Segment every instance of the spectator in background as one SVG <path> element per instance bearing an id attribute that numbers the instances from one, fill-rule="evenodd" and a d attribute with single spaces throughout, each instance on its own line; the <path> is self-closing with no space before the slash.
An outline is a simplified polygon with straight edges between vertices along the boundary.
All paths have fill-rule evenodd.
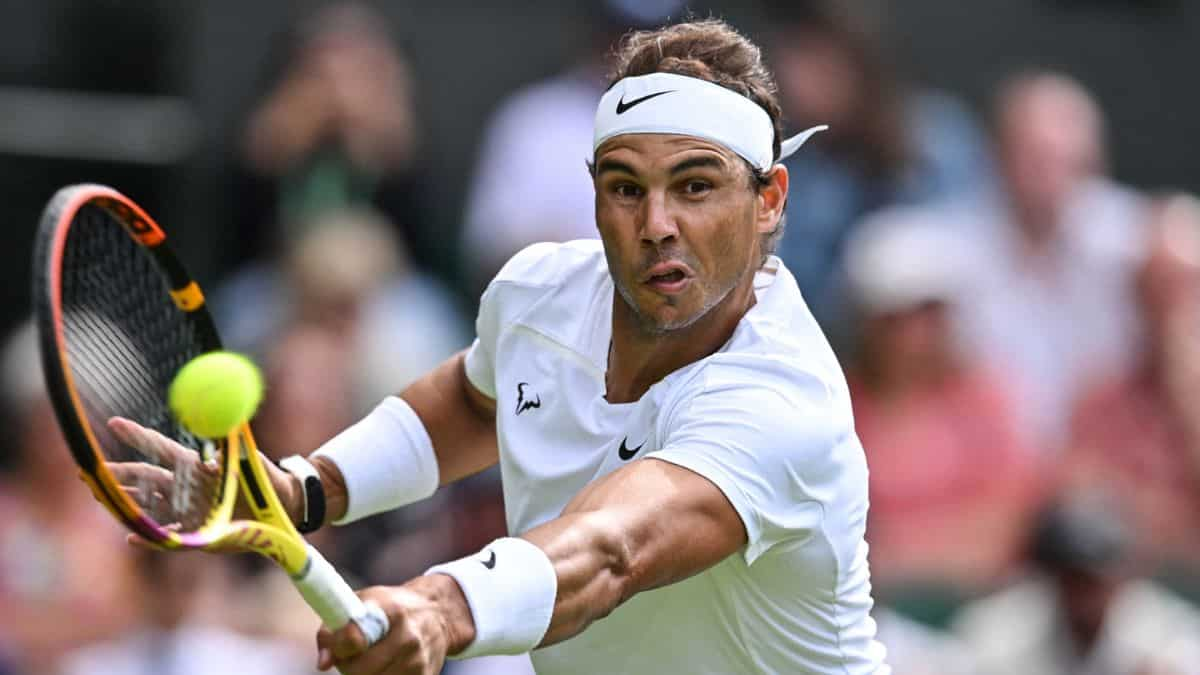
<path id="1" fill-rule="evenodd" d="M 350 269 L 365 279 L 374 271 L 372 265 L 322 266 L 316 260 L 299 263 L 296 275 L 300 309 L 267 351 L 264 364 L 268 392 L 254 426 L 262 449 L 276 460 L 304 448 L 318 447 L 355 420 L 355 383 L 364 352 L 346 344 L 346 333 L 353 334 L 356 311 L 346 291 L 359 286 L 345 282 Z M 327 528 L 308 537 L 342 571 L 370 584 L 397 583 L 420 574 L 438 561 L 464 556 L 507 532 L 497 469 L 473 477 L 422 502 L 338 528 Z M 261 565 L 252 587 L 257 599 L 252 608 L 267 607 L 257 615 L 258 622 L 276 623 L 282 637 L 299 637 L 307 647 L 318 625 L 285 578 L 272 565 Z M 493 657 L 453 666 L 448 673 L 529 674 L 529 659 L 523 657 Z M 317 241 L 304 247 L 326 255 L 342 248 L 337 243 Z M 378 372 L 373 380 L 386 384 L 389 376 Z M 347 258 L 367 263 L 361 255 Z"/>
<path id="2" fill-rule="evenodd" d="M 774 27 L 769 52 L 774 65 L 786 119 L 797 129 L 828 122 L 830 130 L 815 137 L 804 150 L 785 162 L 791 176 L 787 212 L 787 231 L 777 252 L 795 276 L 813 312 L 837 343 L 849 339 L 845 298 L 838 282 L 845 243 L 855 224 L 867 213 L 894 204 L 914 204 L 959 196 L 982 187 L 992 174 L 984 136 L 963 105 L 947 94 L 920 89 L 897 78 L 893 61 L 863 17 L 850 13 L 846 3 L 807 2 L 773 16 Z"/>
<path id="3" fill-rule="evenodd" d="M 503 101 L 487 123 L 466 206 L 462 256 L 469 285 L 480 290 L 515 252 L 530 244 L 543 241 L 561 241 L 598 237 L 594 217 L 594 187 L 584 162 L 591 157 L 596 105 L 604 91 L 604 58 L 625 31 L 657 27 L 683 6 L 682 0 L 601 0 L 588 10 L 588 31 L 577 60 L 563 73 L 518 90 Z M 527 186 L 537 186 L 537 195 L 532 194 Z"/>
<path id="4" fill-rule="evenodd" d="M 391 395 L 470 342 L 463 328 L 464 321 L 448 291 L 432 278 L 421 272 L 406 250 L 394 239 L 384 220 L 368 212 L 331 213 L 293 247 L 288 257 L 286 272 L 295 295 L 294 322 L 325 326 L 334 334 L 342 337 L 353 356 L 350 366 L 354 385 L 352 404 L 356 418 L 386 395 Z"/>
<path id="5" fill-rule="evenodd" d="M 1096 380 L 1079 402 L 1072 420 L 1072 438 L 1066 458 L 1065 475 L 1068 485 L 1107 489 L 1129 502 L 1144 552 L 1158 562 L 1175 563 L 1189 572 L 1193 584 L 1200 579 L 1200 342 L 1200 203 L 1192 196 L 1175 196 L 1158 201 L 1152 211 L 1149 253 L 1138 271 L 1136 287 L 1145 340 L 1137 361 L 1127 369 L 1109 373 Z"/>
<path id="6" fill-rule="evenodd" d="M 351 364 L 355 354 L 338 334 L 316 325 L 296 323 L 273 339 L 264 356 L 263 369 L 268 392 L 255 419 L 255 434 L 262 448 L 276 461 L 295 453 L 300 448 L 317 447 L 355 421 L 353 402 L 355 398 Z"/>
<path id="7" fill-rule="evenodd" d="M 1029 579 L 965 608 L 956 625 L 977 661 L 980 675 L 1192 675 L 1200 662 L 1200 615 L 1195 608 L 1140 576 L 1127 527 L 1115 507 L 1093 498 L 1074 494 L 1047 512 L 1035 532 L 1033 551 L 1035 573 Z"/>
<path id="8" fill-rule="evenodd" d="M 135 621 L 137 608 L 129 602 L 136 594 L 132 549 L 124 542 L 124 530 L 98 506 L 87 488 L 79 481 L 46 394 L 33 324 L 27 321 L 10 337 L 0 357 L 0 380 L 9 429 L 11 468 L 0 477 L 0 635 L 11 650 L 19 673 L 54 673 L 62 653 L 96 640 L 118 636 Z"/>
<path id="9" fill-rule="evenodd" d="M 267 394 L 254 424 L 262 452 L 277 459 L 305 448 L 318 447 L 363 414 L 377 401 L 395 392 L 469 342 L 449 296 L 437 284 L 411 267 L 404 251 L 379 214 L 361 210 L 324 212 L 291 243 L 282 263 L 254 265 L 234 277 L 216 296 L 211 305 L 228 344 L 258 354 L 265 366 Z M 497 468 L 420 503 L 318 534 L 322 551 L 338 568 L 370 584 L 395 583 L 421 573 L 437 561 L 463 556 L 506 532 Z M 269 567 L 252 586 L 277 606 L 287 607 L 278 616 L 291 618 L 285 632 L 310 638 L 315 625 L 303 625 L 312 614 L 291 602 L 299 599 Z M 457 672 L 530 673 L 527 657 L 490 657 L 470 666 L 456 665 Z"/>
<path id="10" fill-rule="evenodd" d="M 266 366 L 267 394 L 254 424 L 262 450 L 276 459 L 320 445 L 368 411 L 379 400 L 394 393 L 468 343 L 462 321 L 449 295 L 438 284 L 411 267 L 405 252 L 379 213 L 360 211 L 328 211 L 302 230 L 280 263 L 261 263 L 242 270 L 220 289 L 210 304 L 227 345 L 257 355 Z M 447 529 L 431 527 L 437 519 L 453 517 L 443 497 L 339 530 L 325 553 L 339 566 L 373 582 L 385 581 L 409 566 L 429 565 L 454 548 Z M 392 554 L 402 540 L 412 545 L 404 552 L 421 551 L 421 556 L 401 559 Z"/>
<path id="11" fill-rule="evenodd" d="M 937 589 L 958 596 L 990 590 L 1018 561 L 1038 496 L 1036 454 L 1018 428 L 1007 384 L 981 365 L 962 357 L 954 345 L 953 316 L 961 309 L 957 297 L 968 271 L 959 252 L 963 245 L 950 223 L 937 221 L 936 213 L 919 207 L 894 207 L 868 218 L 849 241 L 846 257 L 847 285 L 861 320 L 859 353 L 848 374 L 857 430 L 871 466 L 869 538 L 873 581 L 884 602 L 902 592 Z"/>
<path id="12" fill-rule="evenodd" d="M 356 420 L 355 361 L 359 354 L 339 333 L 337 313 L 327 319 L 291 322 L 271 344 L 264 359 L 267 395 L 253 425 L 262 451 L 277 460 L 305 448 L 320 446 Z M 439 560 L 458 552 L 453 545 L 454 506 L 445 494 L 397 512 L 383 515 L 344 527 L 316 532 L 322 552 L 340 569 L 375 584 L 420 573 Z M 312 639 L 309 631 L 303 639 Z"/>
<path id="13" fill-rule="evenodd" d="M 972 353 L 1005 370 L 1014 380 L 1022 425 L 1035 431 L 1047 452 L 1057 452 L 1065 441 L 1071 406 L 1085 380 L 1103 367 L 1126 364 L 1135 340 L 1136 313 L 1132 299 L 1132 269 L 1143 242 L 1144 208 L 1140 196 L 1106 178 L 1103 119 L 1095 100 L 1076 82 L 1060 74 L 1036 73 L 1015 77 L 1001 88 L 995 103 L 995 133 L 1002 179 L 1001 190 L 967 202 L 954 215 L 977 247 L 973 260 L 973 294 L 963 305 L 964 331 Z"/>
<path id="14" fill-rule="evenodd" d="M 290 644 L 234 632 L 223 617 L 229 609 L 245 600 L 245 589 L 233 589 L 228 571 L 233 558 L 192 553 L 165 554 L 140 549 L 137 553 L 138 585 L 143 591 L 130 594 L 123 602 L 137 609 L 141 618 L 139 624 L 107 641 L 80 649 L 66 655 L 60 675 L 212 675 L 218 673 L 244 673 L 256 675 L 301 675 L 315 672 L 306 645 Z M 300 601 L 297 613 L 306 611 Z"/>
<path id="15" fill-rule="evenodd" d="M 329 210 L 370 207 L 382 212 L 417 259 L 426 264 L 436 261 L 440 252 L 438 238 L 423 230 L 421 171 L 416 163 L 419 132 L 413 102 L 413 85 L 409 65 L 387 30 L 387 21 L 366 4 L 344 1 L 321 8 L 288 35 L 269 87 L 250 115 L 239 148 L 240 171 L 234 189 L 239 251 L 238 261 L 275 253 Z"/>
<path id="16" fill-rule="evenodd" d="M 364 210 L 328 211 L 303 227 L 303 234 L 290 243 L 282 263 L 263 262 L 244 268 L 219 289 L 211 306 L 223 336 L 232 347 L 265 357 L 272 343 L 297 326 L 313 326 L 325 331 L 346 350 L 347 400 L 352 416 L 364 414 L 374 401 L 401 388 L 468 342 L 458 310 L 448 292 L 436 282 L 416 269 L 381 214 Z"/>
<path id="17" fill-rule="evenodd" d="M 895 675 L 977 675 L 970 653 L 960 639 L 947 631 L 931 627 L 881 605 L 877 605 L 872 612 L 877 624 L 877 639 L 887 647 L 887 662 Z"/>

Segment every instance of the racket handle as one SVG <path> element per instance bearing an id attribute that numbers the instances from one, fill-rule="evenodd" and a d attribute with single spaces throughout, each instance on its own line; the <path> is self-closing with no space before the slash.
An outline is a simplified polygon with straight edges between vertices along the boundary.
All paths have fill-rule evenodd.
<path id="1" fill-rule="evenodd" d="M 369 644 L 374 644 L 384 636 L 390 628 L 388 618 L 381 609 L 373 604 L 364 603 L 335 569 L 311 544 L 306 544 L 308 562 L 299 575 L 291 578 L 306 601 L 318 615 L 326 627 L 336 631 L 352 621 L 357 624 Z"/>

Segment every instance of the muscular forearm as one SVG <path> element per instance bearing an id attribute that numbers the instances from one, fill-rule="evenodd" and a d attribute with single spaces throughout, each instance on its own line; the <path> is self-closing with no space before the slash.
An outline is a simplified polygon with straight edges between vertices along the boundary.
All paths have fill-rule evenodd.
<path id="1" fill-rule="evenodd" d="M 527 533 L 523 538 L 538 546 L 548 555 L 554 567 L 558 585 L 553 616 L 542 645 L 554 644 L 578 634 L 591 623 L 605 616 L 640 589 L 641 581 L 634 545 L 619 528 L 606 522 L 607 516 L 602 513 L 574 513 L 565 515 Z"/>
<path id="2" fill-rule="evenodd" d="M 649 459 L 633 462 L 589 485 L 566 506 L 561 516 L 523 533 L 519 539 L 501 538 L 476 554 L 432 568 L 431 572 L 399 587 L 376 587 L 361 594 L 384 609 L 392 620 L 391 648 L 375 646 L 367 656 L 372 664 L 387 664 L 411 642 L 435 645 L 437 666 L 442 655 L 515 653 L 560 642 L 576 635 L 636 593 L 680 581 L 721 561 L 746 544 L 746 533 L 739 516 L 722 492 L 704 477 L 668 462 Z M 324 636 L 319 642 L 331 645 L 331 656 L 322 663 L 340 662 L 366 649 L 359 633 Z M 425 626 L 414 640 L 396 634 L 396 626 Z"/>
<path id="3" fill-rule="evenodd" d="M 633 573 L 636 568 L 632 555 L 633 547 L 628 544 L 621 528 L 608 525 L 609 515 L 598 512 L 565 514 L 521 537 L 538 547 L 550 559 L 557 585 L 550 624 L 541 642 L 541 647 L 556 643 L 578 634 L 592 622 L 605 616 L 638 589 L 638 578 Z M 434 573 L 414 579 L 404 585 L 407 590 L 415 592 L 436 608 L 443 621 L 449 654 L 457 654 L 468 647 L 476 635 L 475 618 L 465 595 L 454 578 L 443 573 Z M 487 592 L 503 593 L 513 585 L 513 578 L 489 586 Z M 526 575 L 515 587 L 529 580 L 536 567 L 520 567 L 520 573 Z M 472 567 L 484 559 L 478 558 L 468 562 Z"/>
<path id="4" fill-rule="evenodd" d="M 558 583 L 552 620 L 541 645 L 554 644 L 575 635 L 637 593 L 678 582 L 722 560 L 745 544 L 745 530 L 733 509 L 715 485 L 689 470 L 655 460 L 644 460 L 609 475 L 584 489 L 564 510 L 562 515 L 520 536 L 542 549 L 552 563 Z"/>
<path id="5" fill-rule="evenodd" d="M 588 486 L 568 504 L 561 516 L 521 535 L 547 553 L 553 565 L 559 585 L 552 620 L 542 645 L 554 644 L 578 633 L 594 621 L 607 615 L 634 594 L 678 582 L 719 562 L 745 544 L 747 534 L 733 508 L 716 486 L 698 474 L 666 462 L 651 459 L 632 463 Z"/>

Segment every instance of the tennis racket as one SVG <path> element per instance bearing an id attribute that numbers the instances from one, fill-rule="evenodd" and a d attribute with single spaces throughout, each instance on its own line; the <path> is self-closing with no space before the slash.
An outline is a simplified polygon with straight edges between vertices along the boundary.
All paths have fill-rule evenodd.
<path id="1" fill-rule="evenodd" d="M 258 552 L 283 567 L 325 626 L 335 631 L 353 620 L 371 644 L 388 632 L 388 620 L 379 608 L 362 603 L 339 573 L 297 532 L 274 490 L 248 425 L 243 424 L 224 439 L 206 441 L 191 434 L 174 419 L 167 406 L 167 387 L 180 367 L 198 355 L 222 347 L 201 291 L 166 245 L 165 232 L 134 202 L 107 186 L 83 184 L 59 189 L 45 209 L 37 232 L 34 256 L 34 302 L 45 377 L 57 418 L 82 477 L 99 502 L 132 531 L 158 548 Z M 112 417 L 125 417 L 156 433 L 135 438 L 128 426 L 109 422 Z M 239 483 L 253 519 L 234 520 Z"/>

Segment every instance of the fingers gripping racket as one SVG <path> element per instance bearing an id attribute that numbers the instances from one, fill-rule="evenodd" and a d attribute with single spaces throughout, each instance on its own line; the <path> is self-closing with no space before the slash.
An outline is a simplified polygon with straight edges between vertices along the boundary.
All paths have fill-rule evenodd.
<path id="1" fill-rule="evenodd" d="M 376 606 L 366 606 L 328 562 L 296 530 L 273 489 L 247 423 L 222 440 L 208 441 L 193 436 L 174 419 L 167 406 L 167 387 L 179 368 L 199 354 L 222 348 L 200 289 L 167 247 L 164 233 L 136 204 L 113 189 L 97 185 L 77 185 L 61 189 L 45 208 L 35 241 L 34 300 L 45 377 L 58 420 L 82 476 L 98 500 L 132 531 L 160 548 L 258 552 L 281 565 L 326 626 L 334 631 L 354 620 L 371 644 L 388 632 L 388 620 Z M 233 520 L 239 483 L 253 520 Z M 112 417 L 128 418 L 146 428 L 109 421 Z"/>

